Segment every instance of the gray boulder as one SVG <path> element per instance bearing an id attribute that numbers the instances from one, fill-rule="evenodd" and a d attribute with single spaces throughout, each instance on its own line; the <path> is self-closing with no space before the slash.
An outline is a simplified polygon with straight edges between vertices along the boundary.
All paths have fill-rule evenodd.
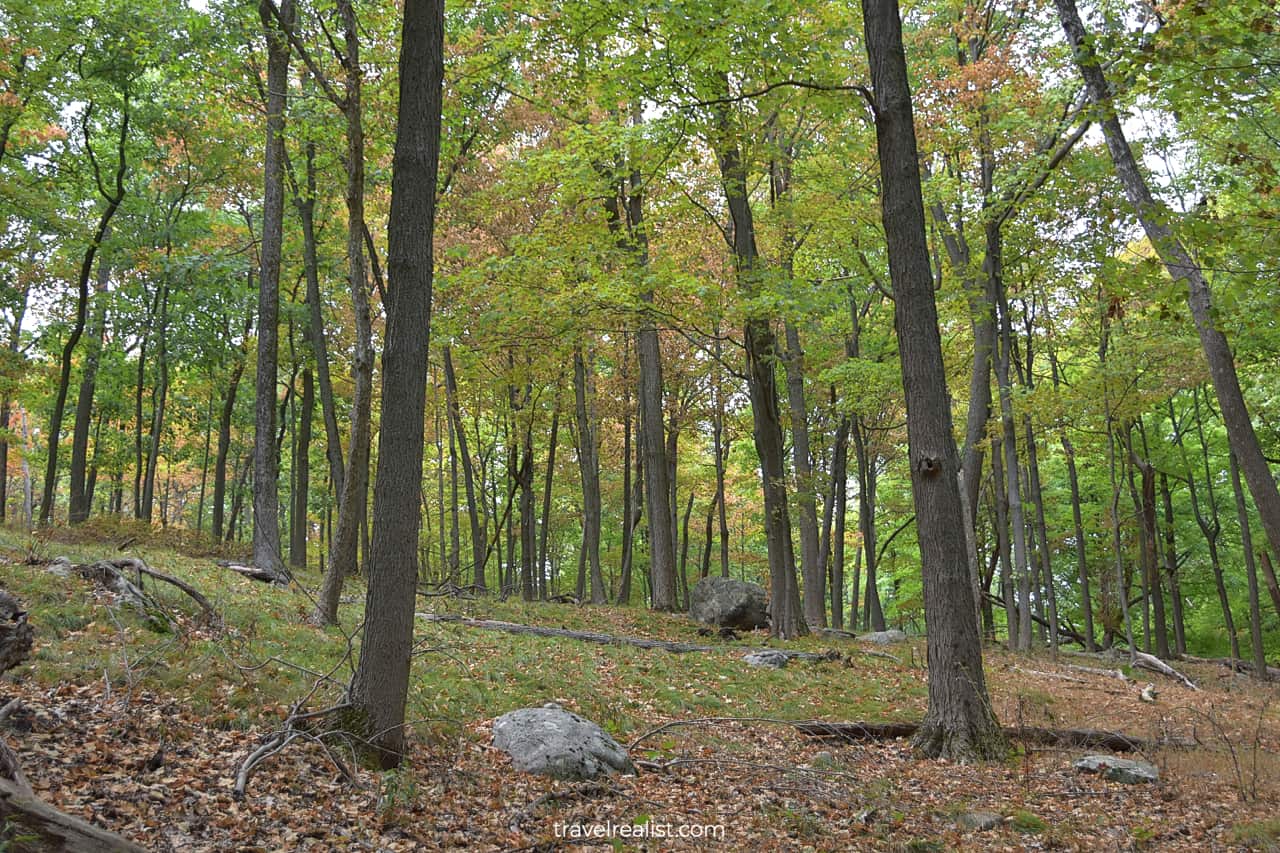
<path id="1" fill-rule="evenodd" d="M 1153 783 L 1159 780 L 1159 772 L 1156 767 L 1146 762 L 1107 755 L 1089 755 L 1076 760 L 1073 765 L 1076 771 L 1098 773 L 1110 780 L 1128 784 Z"/>
<path id="2" fill-rule="evenodd" d="M 720 577 L 708 577 L 700 580 L 691 591 L 690 615 L 695 620 L 707 624 L 751 630 L 768 626 L 766 592 L 761 586 L 735 579 Z"/>
<path id="3" fill-rule="evenodd" d="M 905 633 L 900 630 L 894 629 L 890 630 L 866 633 L 858 636 L 857 640 L 880 645 L 885 645 L 905 641 L 909 638 Z"/>
<path id="4" fill-rule="evenodd" d="M 765 649 L 760 651 L 748 653 L 742 657 L 749 666 L 760 666 L 776 668 L 782 668 L 786 666 L 791 656 L 781 651 Z"/>
<path id="5" fill-rule="evenodd" d="M 636 771 L 623 747 L 595 723 L 563 709 L 554 702 L 541 707 L 520 709 L 502 715 L 493 722 L 493 744 L 509 754 L 516 769 L 564 780 L 577 781 L 594 779 L 604 774 L 620 773 L 634 775 Z"/>

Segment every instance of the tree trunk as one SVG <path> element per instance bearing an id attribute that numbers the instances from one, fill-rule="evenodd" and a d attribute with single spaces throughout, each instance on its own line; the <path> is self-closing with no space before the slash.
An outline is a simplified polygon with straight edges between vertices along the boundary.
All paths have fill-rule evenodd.
<path id="1" fill-rule="evenodd" d="M 1058 634 L 1059 624 L 1055 582 L 1050 551 L 1048 541 L 1043 494 L 1038 463 L 1037 447 L 1030 417 L 1024 414 L 1024 428 L 1028 457 L 1028 469 L 1027 473 L 1031 491 L 1031 496 L 1036 508 L 1035 526 L 1040 554 L 1042 584 L 1037 587 L 1037 596 L 1043 595 L 1048 608 L 1049 638 L 1050 647 L 1055 655 L 1058 650 Z M 1030 375 L 1030 365 L 1028 365 L 1028 375 Z"/>
<path id="2" fill-rule="evenodd" d="M 160 287 L 160 304 L 157 327 L 158 346 L 157 359 L 158 372 L 152 394 L 151 428 L 148 443 L 142 493 L 142 519 L 148 523 L 152 520 L 156 478 L 161 447 L 160 442 L 164 424 L 169 382 L 169 368 L 167 347 L 169 286 L 167 277 Z M 278 463 L 278 451 L 273 442 L 272 450 Z"/>
<path id="3" fill-rule="evenodd" d="M 784 361 L 792 436 L 792 453 L 796 484 L 796 500 L 799 517 L 798 522 L 801 544 L 801 573 L 803 580 L 803 603 L 805 622 L 812 627 L 826 627 L 826 576 L 819 557 L 819 537 L 817 520 L 815 478 L 811 454 L 807 406 L 804 389 L 804 358 L 798 331 L 793 323 L 785 322 L 784 329 L 787 351 Z"/>
<path id="4" fill-rule="evenodd" d="M 302 371 L 302 396 L 295 441 L 293 464 L 294 485 L 293 489 L 290 534 L 290 566 L 304 570 L 307 565 L 307 547 L 309 523 L 309 459 L 312 423 L 314 412 L 314 386 L 312 372 L 309 367 Z"/>
<path id="5" fill-rule="evenodd" d="M 865 34 L 876 108 L 875 119 L 882 185 L 882 209 L 895 302 L 895 317 L 908 415 L 908 451 L 921 554 L 925 612 L 928 628 L 929 703 L 927 714 L 913 742 L 927 756 L 961 760 L 1002 757 L 1007 749 L 986 690 L 979 635 L 966 556 L 958 478 L 959 461 L 954 443 L 926 236 L 911 101 L 897 0 L 863 0 Z"/>
<path id="6" fill-rule="evenodd" d="M 1248 584 L 1251 648 L 1253 659 L 1253 671 L 1255 678 L 1266 681 L 1267 677 L 1267 666 L 1266 651 L 1263 643 L 1262 624 L 1257 566 L 1255 560 L 1249 514 L 1241 482 L 1239 466 L 1234 453 L 1230 453 L 1230 470 L 1240 530 Z"/>
<path id="7" fill-rule="evenodd" d="M 7 395 L 0 395 L 0 525 L 7 519 L 9 444 L 9 433 L 13 401 Z M 19 350 L 23 320 L 26 313 L 30 291 L 29 280 L 21 286 L 20 294 L 14 309 L 13 323 L 9 330 L 9 339 L 6 344 L 10 354 L 16 354 Z M 26 457 L 24 453 L 22 464 L 26 464 Z M 29 519 L 27 523 L 29 530 Z"/>
<path id="8" fill-rule="evenodd" d="M 303 237 L 304 251 L 304 268 L 308 314 L 307 338 L 314 359 L 326 437 L 326 456 L 328 461 L 330 478 L 336 495 L 341 496 L 344 471 L 344 465 L 340 434 L 336 418 L 336 407 L 332 386 L 319 283 L 317 250 L 314 221 L 316 190 L 315 143 L 309 140 L 305 147 L 306 165 L 306 193 L 295 193 L 294 203 L 299 215 Z"/>
<path id="9" fill-rule="evenodd" d="M 1198 389 L 1193 389 L 1193 408 L 1197 433 L 1201 449 L 1210 519 L 1207 524 L 1195 509 L 1196 503 L 1193 499 L 1193 511 L 1196 511 L 1198 522 L 1208 544 L 1216 589 L 1223 614 L 1224 625 L 1229 637 L 1232 660 L 1240 659 L 1239 643 L 1218 549 L 1218 542 L 1221 531 L 1221 527 L 1214 487 L 1214 476 L 1210 465 L 1209 452 L 1198 402 L 1199 394 Z"/>
<path id="10" fill-rule="evenodd" d="M 294 0 L 281 0 L 278 13 L 271 0 L 260 0 L 259 12 L 268 47 L 267 90 L 267 124 L 264 163 L 264 192 L 258 299 L 258 333 L 255 390 L 255 411 L 253 503 L 253 562 L 259 568 L 282 577 L 288 576 L 281 555 L 278 498 L 278 457 L 276 453 L 276 426 L 279 296 L 279 284 L 283 235 L 283 171 L 285 119 L 289 73 L 290 46 L 282 28 L 292 26 L 294 18 Z"/>
<path id="11" fill-rule="evenodd" d="M 1183 610 L 1183 601 L 1179 576 L 1172 499 L 1167 474 L 1161 471 L 1160 480 L 1164 517 L 1164 529 L 1163 568 L 1169 581 L 1170 595 L 1176 654 L 1181 657 L 1186 654 L 1185 624 Z M 1280 605 L 1276 609 L 1280 613 Z"/>
<path id="12" fill-rule="evenodd" d="M 864 628 L 882 632 L 886 627 L 878 591 L 878 558 L 875 516 L 878 475 L 876 465 L 860 415 L 855 415 L 852 422 L 852 431 L 859 484 L 858 504 L 859 510 L 859 529 L 861 533 L 865 557 L 866 591 L 863 601 L 862 624 Z"/>
<path id="13" fill-rule="evenodd" d="M 48 455 L 40 511 L 40 523 L 51 524 L 54 501 L 54 491 L 58 475 L 58 447 L 70 381 L 74 352 L 86 325 L 89 296 L 89 281 L 97 252 L 109 232 L 111 222 L 125 195 L 124 180 L 128 166 L 126 151 L 131 117 L 129 92 L 125 91 L 123 95 L 122 113 L 117 144 L 117 161 L 112 188 L 109 192 L 102 183 L 96 159 L 92 160 L 99 191 L 106 204 L 101 214 L 92 240 L 86 249 L 81 262 L 77 284 L 77 308 L 71 331 L 63 347 L 54 406 L 51 411 L 48 426 Z M 89 130 L 91 104 L 83 116 L 84 142 L 87 151 L 93 151 Z"/>
<path id="14" fill-rule="evenodd" d="M 1173 220 L 1169 211 L 1154 199 L 1127 141 L 1119 118 L 1114 112 L 1112 92 L 1077 11 L 1075 0 L 1054 0 L 1068 41 L 1075 50 L 1075 60 L 1084 80 L 1089 99 L 1104 110 L 1101 126 L 1117 176 L 1146 234 L 1172 279 L 1187 286 L 1189 304 L 1219 404 L 1229 443 L 1238 460 L 1272 549 L 1280 552 L 1280 492 L 1261 449 L 1241 390 L 1230 346 L 1223 332 L 1214 325 L 1211 291 L 1201 269 L 1169 225 Z"/>
<path id="15" fill-rule="evenodd" d="M 600 561 L 601 503 L 598 442 L 593 409 L 591 402 L 594 398 L 594 384 L 589 375 L 586 362 L 580 349 L 574 349 L 574 364 L 575 413 L 579 448 L 578 457 L 583 496 L 583 547 L 590 574 L 592 604 L 603 604 L 607 601 Z"/>
<path id="16" fill-rule="evenodd" d="M 713 416 L 713 448 L 716 477 L 716 496 L 719 527 L 721 577 L 729 577 L 729 543 L 730 535 L 727 518 L 725 479 L 725 464 L 730 444 L 724 439 L 725 410 L 722 383 L 722 375 L 719 367 L 722 356 L 722 344 L 718 324 L 714 332 L 713 350 L 716 369 L 713 391 L 715 400 L 715 410 Z"/>
<path id="17" fill-rule="evenodd" d="M 420 495 L 433 266 L 433 234 L 441 120 L 444 14 L 442 0 L 406 0 L 399 70 L 401 86 L 393 170 L 389 230 L 388 279 L 394 283 L 387 308 L 387 326 L 383 357 L 383 385 L 379 458 L 374 493 L 374 522 L 369 559 L 365 636 L 349 697 L 378 753 L 378 762 L 384 769 L 398 766 L 404 751 L 404 716 L 408 685 L 415 601 L 417 541 L 421 523 Z"/>
<path id="18" fill-rule="evenodd" d="M 1082 609 L 1086 650 L 1091 652 L 1096 650 L 1094 624 L 1085 536 L 1083 525 L 1078 475 L 1075 458 L 1074 448 L 1064 430 L 1059 436 L 1066 460 L 1069 484 L 1071 492 L 1074 532 L 1076 543 L 1077 573 Z"/>
<path id="19" fill-rule="evenodd" d="M 220 415 L 215 458 L 211 533 L 215 541 L 222 541 L 224 534 L 223 526 L 227 477 L 227 462 L 230 446 L 231 428 L 238 388 L 245 366 L 245 355 L 242 349 L 231 370 Z M 245 337 L 249 334 L 251 320 L 247 320 L 245 326 Z"/>
<path id="20" fill-rule="evenodd" d="M 91 510 L 91 501 L 86 492 L 86 471 L 90 428 L 98 367 L 104 339 L 106 322 L 106 298 L 110 277 L 110 266 L 99 260 L 95 294 L 95 312 L 89 331 L 89 339 L 78 394 L 73 431 L 68 519 L 72 525 L 87 520 Z M 0 466 L 0 475 L 7 479 L 7 468 Z"/>
<path id="21" fill-rule="evenodd" d="M 1280 583 L 1277 582 L 1277 578 L 1269 552 L 1265 550 L 1259 551 L 1259 558 L 1268 590 L 1276 613 L 1280 617 Z"/>
<path id="22" fill-rule="evenodd" d="M 786 484 L 785 456 L 777 385 L 776 368 L 780 355 L 770 318 L 749 315 L 744 324 L 744 341 L 747 365 L 747 382 L 752 413 L 754 442 L 760 462 L 770 580 L 771 633 L 786 640 L 809 633 L 801 608 L 796 576 Z M 747 182 L 747 165 L 743 159 L 727 112 L 722 109 L 718 117 L 720 147 L 718 158 L 724 194 L 732 222 L 732 243 L 737 283 L 743 297 L 747 299 L 757 294 L 762 286 L 763 264 L 759 258 Z M 726 75 L 724 85 L 727 93 L 729 84 Z"/>
<path id="23" fill-rule="evenodd" d="M 850 419 L 847 415 L 842 417 L 837 429 L 831 464 L 830 487 L 825 505 L 820 550 L 822 568 L 825 574 L 829 566 L 831 584 L 830 591 L 831 627 L 841 630 L 844 626 L 844 581 L 843 540 L 833 547 L 832 542 L 833 525 L 838 514 L 843 514 L 845 508 L 841 504 L 837 510 L 837 502 L 844 500 L 845 483 L 847 476 L 848 445 L 850 430 Z M 857 598 L 856 579 L 853 598 Z M 842 523 L 838 535 L 843 536 Z"/>
<path id="24" fill-rule="evenodd" d="M 1152 632 L 1155 643 L 1155 653 L 1162 661 L 1170 658 L 1170 650 L 1159 563 L 1156 552 L 1157 538 L 1157 529 L 1155 495 L 1155 470 L 1150 461 L 1138 457 L 1130 446 L 1131 461 L 1139 473 L 1141 480 L 1139 508 L 1141 524 L 1141 543 L 1143 551 L 1143 567 L 1146 578 L 1145 585 L 1152 604 Z"/>
<path id="25" fill-rule="evenodd" d="M 1004 453 L 1005 492 L 1008 504 L 1008 521 L 1012 546 L 1012 571 L 1017 603 L 1017 631 L 1010 626 L 1010 647 L 1015 650 L 1029 650 L 1031 643 L 1031 589 L 1026 540 L 1026 528 L 1020 481 L 1020 470 L 1012 405 L 1012 389 L 1010 370 L 1012 344 L 1011 323 L 1007 301 L 1003 298 L 1002 265 L 999 258 L 1003 243 L 997 234 L 989 234 L 986 265 L 989 277 L 998 282 L 993 288 L 998 295 L 999 323 L 999 351 L 995 365 L 1000 394 L 1001 445 Z"/>
<path id="26" fill-rule="evenodd" d="M 459 403 L 457 381 L 452 358 L 451 346 L 445 345 L 443 354 L 446 385 L 447 403 L 461 458 L 471 534 L 473 561 L 473 584 L 480 589 L 485 589 L 485 565 L 487 554 L 486 530 L 481 518 L 480 503 L 476 497 L 474 465 L 470 455 Z"/>
<path id="27" fill-rule="evenodd" d="M 548 454 L 544 484 L 542 512 L 539 530 L 538 559 L 537 557 L 540 598 L 545 599 L 547 595 L 547 581 L 550 576 L 548 558 L 548 544 L 554 475 L 560 413 L 558 399 L 557 399 L 550 430 Z"/>

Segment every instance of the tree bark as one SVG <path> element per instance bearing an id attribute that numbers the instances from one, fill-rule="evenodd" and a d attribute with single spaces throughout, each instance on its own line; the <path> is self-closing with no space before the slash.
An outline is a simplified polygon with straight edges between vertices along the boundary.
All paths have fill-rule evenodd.
<path id="1" fill-rule="evenodd" d="M 281 554 L 278 497 L 278 457 L 276 451 L 276 424 L 278 344 L 279 288 L 283 234 L 283 168 L 285 119 L 289 73 L 290 47 L 282 27 L 292 26 L 294 16 L 294 0 L 281 0 L 278 13 L 271 0 L 260 0 L 259 12 L 268 47 L 266 127 L 263 216 L 258 295 L 258 332 L 255 389 L 255 427 L 253 457 L 253 562 L 257 567 L 282 577 L 288 576 Z"/>
<path id="2" fill-rule="evenodd" d="M 1186 654 L 1185 624 L 1183 610 L 1183 601 L 1179 575 L 1172 498 L 1166 473 L 1160 472 L 1160 481 L 1164 518 L 1164 528 L 1163 567 L 1169 582 L 1172 617 L 1176 655 L 1181 656 Z"/>
<path id="3" fill-rule="evenodd" d="M 747 366 L 747 382 L 752 413 L 754 442 L 760 462 L 770 580 L 770 604 L 771 632 L 777 637 L 789 639 L 807 634 L 797 583 L 786 484 L 785 456 L 777 384 L 776 368 L 780 355 L 770 318 L 750 315 L 745 321 L 744 338 Z M 718 158 L 723 190 L 732 223 L 732 244 L 737 282 L 744 299 L 759 293 L 763 268 L 756 245 L 754 221 L 747 184 L 747 165 L 743 160 L 728 113 L 722 107 L 718 117 L 720 148 Z M 723 83 L 727 93 L 729 84 L 726 76 Z"/>
<path id="4" fill-rule="evenodd" d="M 152 520 L 158 461 L 161 449 L 160 444 L 164 423 L 169 383 L 169 365 L 167 341 L 168 326 L 169 283 L 166 275 L 160 286 L 160 302 L 156 332 L 158 339 L 157 366 L 157 376 L 152 392 L 151 423 L 142 488 L 142 519 L 148 523 Z M 278 451 L 273 443 L 273 452 L 278 462 Z"/>
<path id="5" fill-rule="evenodd" d="M 560 417 L 559 400 L 557 399 L 553 413 L 548 446 L 548 455 L 545 473 L 541 519 L 538 529 L 539 537 L 537 561 L 540 598 L 544 599 L 548 596 L 547 583 L 550 576 L 550 566 L 548 562 L 548 542 L 550 530 L 550 521 L 559 421 Z M 456 507 L 456 497 L 454 502 Z"/>
<path id="6" fill-rule="evenodd" d="M 1114 111 L 1113 94 L 1076 8 L 1075 0 L 1054 0 L 1091 102 L 1106 111 L 1101 124 L 1117 177 L 1144 230 L 1171 278 L 1187 287 L 1189 305 L 1217 397 L 1229 443 L 1238 460 L 1272 550 L 1280 551 L 1280 491 L 1262 452 L 1238 381 L 1233 354 L 1224 333 L 1214 325 L 1211 291 L 1201 269 L 1171 228 L 1172 216 L 1165 206 L 1154 199 L 1126 138 L 1119 118 Z"/>
<path id="7" fill-rule="evenodd" d="M 98 367 L 105 333 L 106 319 L 106 298 L 110 277 L 110 266 L 100 259 L 94 296 L 96 304 L 92 323 L 89 329 L 89 339 L 78 394 L 73 431 L 68 519 L 70 524 L 77 524 L 86 520 L 90 514 L 91 504 L 85 485 L 90 428 Z M 7 467 L 0 466 L 0 476 L 7 478 Z"/>
<path id="8" fill-rule="evenodd" d="M 589 398 L 594 398 L 593 384 L 589 377 L 587 365 L 580 348 L 574 351 L 574 364 L 575 414 L 578 438 L 578 458 L 583 496 L 583 547 L 590 576 L 591 603 L 602 604 L 607 602 L 600 562 L 601 505 L 598 442 L 594 416 Z"/>
<path id="9" fill-rule="evenodd" d="M 227 463 L 230 446 L 231 428 L 238 388 L 245 366 L 246 355 L 243 344 L 232 366 L 220 414 L 215 459 L 211 533 L 214 541 L 221 541 L 224 536 L 224 517 L 227 476 Z M 246 340 L 251 331 L 252 314 L 245 318 L 244 335 Z"/>
<path id="10" fill-rule="evenodd" d="M 440 137 L 443 70 L 444 7 L 442 0 L 406 0 L 399 70 L 401 85 L 393 169 L 389 231 L 388 280 L 395 283 L 388 295 L 379 456 L 374 493 L 374 520 L 369 563 L 365 634 L 349 697 L 378 753 L 378 762 L 384 769 L 398 766 L 404 752 L 404 718 L 410 665 L 417 572 L 417 541 L 421 523 L 420 489 L 433 271 L 433 234 Z"/>
<path id="11" fill-rule="evenodd" d="M 86 325 L 89 294 L 89 282 L 96 254 L 109 232 L 111 221 L 125 196 L 124 180 L 128 167 L 126 152 L 131 116 L 130 94 L 127 87 L 123 92 L 123 105 L 116 152 L 117 160 L 113 183 L 110 190 L 104 185 L 92 144 L 88 122 L 93 111 L 92 101 L 87 107 L 83 119 L 85 149 L 90 158 L 98 191 L 106 203 L 100 217 L 92 240 L 86 249 L 81 262 L 77 284 L 77 308 L 71 331 L 63 347 L 57 389 L 48 424 L 48 454 L 40 512 L 40 523 L 51 524 L 58 465 L 58 447 L 68 392 L 74 352 Z"/>
<path id="12" fill-rule="evenodd" d="M 1253 671 L 1256 677 L 1263 681 L 1267 679 L 1267 667 L 1266 652 L 1263 641 L 1258 575 L 1254 554 L 1250 519 L 1240 476 L 1240 470 L 1234 453 L 1230 453 L 1230 470 L 1241 537 L 1248 584 L 1251 649 L 1253 657 Z"/>
<path id="13" fill-rule="evenodd" d="M 481 518 L 480 503 L 476 497 L 474 465 L 470 455 L 462 420 L 456 375 L 453 363 L 451 347 L 446 344 L 443 355 L 446 384 L 447 403 L 457 441 L 462 466 L 470 527 L 473 559 L 473 584 L 480 589 L 485 589 L 485 566 L 487 551 L 486 530 Z"/>
<path id="14" fill-rule="evenodd" d="M 310 484 L 309 459 L 311 436 L 311 428 L 314 412 L 314 384 L 311 368 L 302 370 L 302 387 L 301 402 L 295 441 L 293 464 L 293 488 L 290 533 L 290 566 L 304 570 L 307 565 L 307 547 L 309 523 L 309 494 Z"/>
<path id="15" fill-rule="evenodd" d="M 927 714 L 913 742 L 926 755 L 958 760 L 1001 757 L 1007 749 L 986 690 L 977 619 L 974 611 L 964 540 L 958 478 L 959 462 L 953 437 L 926 236 L 912 108 L 897 0 L 863 0 L 865 39 L 874 94 L 876 132 L 882 182 L 882 204 L 908 418 L 908 451 L 921 554 L 925 612 L 928 628 L 929 701 Z"/>
<path id="16" fill-rule="evenodd" d="M 1074 448 L 1064 429 L 1059 436 L 1065 457 L 1071 494 L 1077 564 L 1077 574 L 1084 627 L 1085 646 L 1087 651 L 1092 652 L 1097 649 L 1095 635 L 1085 534 L 1083 524 L 1079 483 Z"/>

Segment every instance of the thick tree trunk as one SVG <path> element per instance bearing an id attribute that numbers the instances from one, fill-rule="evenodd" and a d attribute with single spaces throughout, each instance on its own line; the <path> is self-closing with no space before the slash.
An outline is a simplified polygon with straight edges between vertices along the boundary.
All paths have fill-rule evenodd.
<path id="1" fill-rule="evenodd" d="M 1171 278 L 1187 286 L 1189 307 L 1198 332 L 1232 451 L 1236 455 L 1272 549 L 1280 552 L 1280 491 L 1261 449 L 1238 380 L 1233 355 L 1224 333 L 1214 325 L 1211 291 L 1199 265 L 1173 231 L 1170 211 L 1154 199 L 1125 136 L 1120 119 L 1114 112 L 1112 92 L 1073 0 L 1054 0 L 1090 100 L 1104 111 L 1101 125 L 1117 177 L 1144 230 Z"/>
<path id="2" fill-rule="evenodd" d="M 593 408 L 594 390 L 586 362 L 580 349 L 575 349 L 574 356 L 575 413 L 579 448 L 578 457 L 583 496 L 583 548 L 590 575 L 592 604 L 603 604 L 607 601 L 600 561 L 601 505 L 600 478 L 597 435 Z"/>
<path id="3" fill-rule="evenodd" d="M 285 119 L 289 73 L 290 46 L 282 28 L 292 26 L 294 15 L 294 0 L 281 0 L 278 13 L 271 0 L 260 0 L 259 12 L 268 47 L 266 126 L 263 216 L 258 295 L 258 333 L 255 390 L 255 411 L 253 505 L 253 562 L 257 567 L 282 577 L 288 576 L 281 555 L 278 497 L 278 457 L 276 451 L 276 424 L 278 344 L 279 288 L 283 234 L 283 168 Z"/>
<path id="4" fill-rule="evenodd" d="M 1259 551 L 1259 558 L 1270 597 L 1277 615 L 1280 616 L 1280 584 L 1277 580 L 1277 576 L 1272 563 L 1270 554 L 1266 549 Z"/>
<path id="5" fill-rule="evenodd" d="M 928 629 L 929 699 L 928 712 L 913 742 L 925 755 L 960 760 L 1002 757 L 1007 749 L 987 693 L 965 547 L 958 479 L 959 461 L 954 443 L 926 236 L 913 117 L 897 0 L 863 0 L 865 37 L 875 101 L 875 119 L 882 185 L 882 209 L 895 302 L 895 317 L 908 416 L 908 451 L 922 562 L 925 613 Z"/>
<path id="6" fill-rule="evenodd" d="M 404 718 L 413 634 L 417 541 L 421 523 L 420 501 L 427 366 L 433 271 L 433 235 L 441 121 L 444 15 L 443 0 L 406 0 L 399 70 L 401 89 L 393 169 L 389 234 L 388 277 L 394 284 L 388 296 L 379 457 L 374 493 L 374 522 L 369 559 L 365 636 L 349 697 L 378 753 L 379 764 L 385 768 L 398 766 L 404 751 Z"/>

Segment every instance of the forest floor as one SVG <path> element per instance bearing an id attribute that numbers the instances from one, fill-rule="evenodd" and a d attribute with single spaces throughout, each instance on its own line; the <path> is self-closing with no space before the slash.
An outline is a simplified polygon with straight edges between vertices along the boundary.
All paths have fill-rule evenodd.
<path id="1" fill-rule="evenodd" d="M 1216 665 L 1177 663 L 1202 689 L 1196 692 L 1152 672 L 1132 671 L 1136 684 L 1070 667 L 1118 668 L 1120 663 L 1069 656 L 1017 655 L 989 645 L 985 660 L 995 711 L 1005 725 L 1109 729 L 1148 739 L 1188 738 L 1195 746 L 1153 749 L 1140 756 L 1161 768 L 1157 785 L 1124 785 L 1071 769 L 1082 750 L 1015 746 L 1003 762 L 961 766 L 916 757 L 904 739 L 835 745 L 816 741 L 777 720 L 914 721 L 924 716 L 927 677 L 922 638 L 883 648 L 895 661 L 847 639 L 814 637 L 783 644 L 756 632 L 736 641 L 702 638 L 687 619 L 637 609 L 423 597 L 418 610 L 714 645 L 713 651 L 682 654 L 481 630 L 454 622 L 420 623 L 410 698 L 412 752 L 396 772 L 358 771 L 355 782 L 343 782 L 323 748 L 300 740 L 259 767 L 242 800 L 232 793 L 237 767 L 319 682 L 308 709 L 336 702 L 355 657 L 343 630 L 309 627 L 314 569 L 289 588 L 271 587 L 237 575 L 188 542 L 138 536 L 127 552 L 203 591 L 221 615 L 223 627 L 202 625 L 190 599 L 160 583 L 146 588 L 178 617 L 176 630 L 162 634 L 81 578 L 54 576 L 43 564 L 59 555 L 80 563 L 119 556 L 119 530 L 54 531 L 52 541 L 0 528 L 0 586 L 22 598 L 37 633 L 33 658 L 0 679 L 0 708 L 16 697 L 21 704 L 0 727 L 39 797 L 154 850 L 668 850 L 672 849 L 779 850 L 1280 850 L 1280 690 Z M 505 755 L 490 746 L 490 722 L 504 711 L 554 701 L 599 723 L 625 745 L 671 721 L 696 721 L 649 735 L 631 751 L 642 773 L 595 783 L 555 782 L 514 771 Z M 575 841 L 566 826 L 610 824 L 710 835 L 715 838 Z M 780 670 L 747 667 L 741 654 L 765 646 L 838 654 L 836 661 L 797 661 Z M 364 590 L 357 579 L 348 585 L 341 618 L 348 632 L 358 621 Z M 1003 821 L 991 831 L 966 831 L 956 820 L 970 810 L 997 813 Z M 1138 696 L 1148 681 L 1159 691 L 1153 703 Z"/>

